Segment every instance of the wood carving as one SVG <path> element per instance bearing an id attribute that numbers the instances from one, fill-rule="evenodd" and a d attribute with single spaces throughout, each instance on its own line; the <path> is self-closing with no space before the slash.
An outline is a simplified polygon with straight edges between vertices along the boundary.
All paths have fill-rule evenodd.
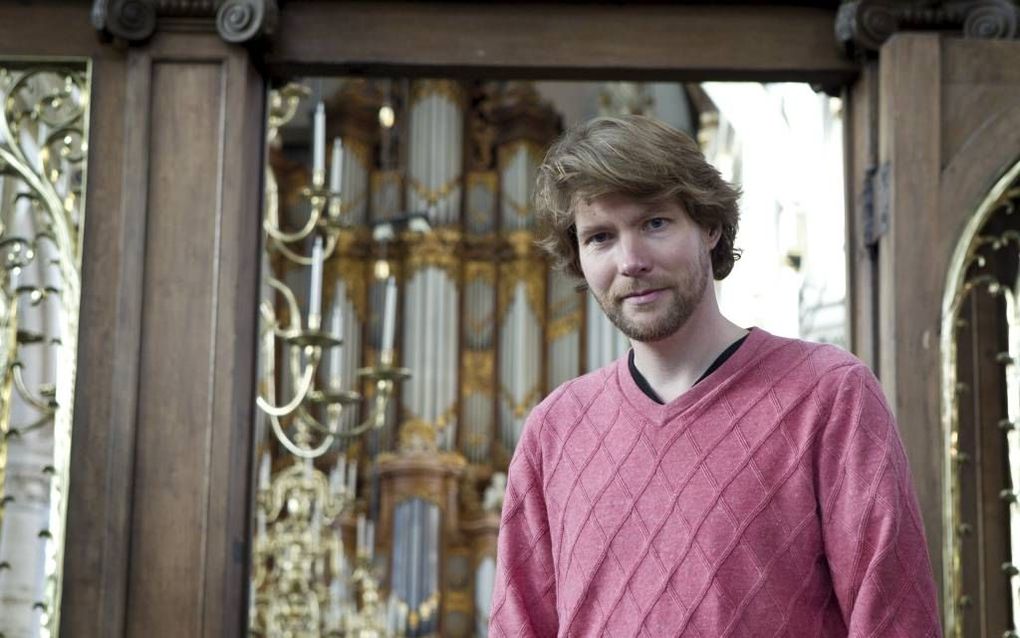
<path id="1" fill-rule="evenodd" d="M 278 21 L 279 13 L 276 0 L 94 0 L 91 19 L 93 26 L 105 40 L 115 40 L 130 44 L 139 44 L 145 42 L 155 33 L 162 18 L 208 19 L 211 28 L 215 19 L 215 29 L 224 41 L 236 44 L 245 44 L 255 42 L 272 34 Z"/>
<path id="2" fill-rule="evenodd" d="M 895 32 L 913 30 L 946 31 L 958 33 L 970 38 L 995 39 L 1014 39 L 1020 35 L 1020 8 L 1009 0 L 959 0 L 947 2 L 899 2 L 895 0 L 847 0 L 838 9 L 835 27 L 835 35 L 849 56 L 858 56 L 876 52 Z"/>

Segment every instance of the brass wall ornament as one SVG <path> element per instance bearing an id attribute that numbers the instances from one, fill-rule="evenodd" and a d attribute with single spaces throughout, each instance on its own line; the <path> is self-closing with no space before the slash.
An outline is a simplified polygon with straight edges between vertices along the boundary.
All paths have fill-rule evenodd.
<path id="1" fill-rule="evenodd" d="M 19 561 L 1 566 L 18 572 L 15 578 L 0 579 L 6 630 L 22 629 L 35 635 L 56 636 L 58 628 L 64 545 L 81 281 L 81 260 L 91 72 L 88 61 L 0 60 L 0 260 L 0 505 L 0 540 Z M 30 481 L 47 486 L 48 502 L 32 501 L 33 495 L 18 488 Z M 23 517 L 36 506 L 48 509 L 44 524 Z M 32 593 L 4 589 L 4 582 L 31 583 Z M 50 457 L 43 468 L 37 466 L 39 454 Z M 19 515 L 5 509 L 18 504 Z M 27 622 L 42 624 L 30 631 Z"/>
<path id="2" fill-rule="evenodd" d="M 963 637 L 970 613 L 981 614 L 974 604 L 978 591 L 965 589 L 965 582 L 983 591 L 988 585 L 975 585 L 965 572 L 965 543 L 984 543 L 984 538 L 973 539 L 979 528 L 987 528 L 1004 519 L 1006 547 L 1002 551 L 1004 559 L 996 577 L 1004 580 L 1010 599 L 1009 619 L 1012 627 L 997 627 L 1008 634 L 1020 627 L 1020 509 L 1016 496 L 1020 486 L 1020 264 L 1020 163 L 1015 164 L 993 187 L 968 223 L 950 261 L 942 307 L 941 346 L 941 412 L 945 450 L 944 475 L 944 565 L 946 636 Z M 965 516 L 965 478 L 977 471 L 992 479 L 988 468 L 975 467 L 975 454 L 981 454 L 981 447 L 968 442 L 976 435 L 960 426 L 964 418 L 974 418 L 969 404 L 983 405 L 977 413 L 999 416 L 979 418 L 967 427 L 998 434 L 1005 464 L 999 495 L 1002 511 L 985 512 L 978 522 Z M 976 390 L 969 376 L 961 376 L 960 350 L 966 345 L 984 370 L 992 370 L 999 375 L 994 406 L 987 395 L 971 396 Z M 978 349 L 970 346 L 974 331 L 980 331 L 991 345 Z M 973 306 L 979 302 L 999 316 L 979 316 Z M 983 322 L 980 327 L 971 324 L 976 318 Z M 963 308 L 972 308 L 965 318 Z"/>

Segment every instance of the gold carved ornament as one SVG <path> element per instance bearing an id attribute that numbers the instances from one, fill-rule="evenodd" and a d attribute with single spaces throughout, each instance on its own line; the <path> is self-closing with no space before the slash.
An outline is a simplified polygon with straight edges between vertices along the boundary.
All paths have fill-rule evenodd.
<path id="1" fill-rule="evenodd" d="M 3 494 L 7 441 L 40 428 L 53 427 L 53 458 L 42 468 L 50 483 L 49 524 L 38 536 L 46 543 L 40 571 L 45 579 L 45 592 L 39 606 L 39 622 L 48 635 L 56 636 L 59 624 L 71 435 L 81 280 L 82 237 L 91 79 L 91 66 L 87 60 L 54 62 L 20 60 L 0 65 L 0 95 L 3 107 L 0 123 L 0 178 L 26 187 L 11 200 L 0 201 L 0 259 L 5 287 L 0 313 L 1 391 L 0 400 L 0 518 L 13 497 Z M 59 301 L 59 325 L 54 327 L 57 336 L 33 332 L 18 323 L 18 308 L 26 302 L 34 307 L 51 300 Z M 31 387 L 21 372 L 30 358 L 28 348 L 39 346 L 57 349 L 57 369 L 46 373 L 55 381 Z M 20 272 L 44 257 L 59 271 L 59 287 L 18 283 Z M 10 217 L 20 205 L 31 214 L 34 236 L 17 236 Z M 11 424 L 11 403 L 15 393 L 34 414 L 27 423 Z M 25 144 L 26 138 L 38 143 L 31 151 Z"/>
<path id="2" fill-rule="evenodd" d="M 469 208 L 466 213 L 470 221 L 478 225 L 485 224 L 493 220 L 499 176 L 496 172 L 488 171 L 467 172 L 465 187 L 469 193 L 478 188 L 484 188 L 491 199 L 489 209 Z M 469 203 L 473 198 L 469 197 Z"/>
<path id="3" fill-rule="evenodd" d="M 500 147 L 499 152 L 499 166 L 500 174 L 505 174 L 513 161 L 522 151 L 528 155 L 528 166 L 537 167 L 543 159 L 544 147 L 531 140 L 524 139 L 512 142 Z M 508 193 L 504 192 L 502 201 L 504 208 L 508 208 L 519 218 L 526 218 L 532 216 L 534 212 L 529 200 L 524 202 L 518 202 L 511 198 Z M 528 179 L 529 184 L 534 181 L 530 175 Z"/>
<path id="4" fill-rule="evenodd" d="M 460 279 L 461 260 L 459 256 L 459 251 L 462 236 L 459 230 L 451 228 L 437 228 L 430 232 L 416 235 L 408 234 L 404 236 L 404 243 L 406 250 L 405 267 L 407 280 L 413 278 L 414 273 L 424 268 L 431 267 L 444 270 L 451 281 L 457 286 Z"/>
<path id="5" fill-rule="evenodd" d="M 950 260 L 942 304 L 940 345 L 941 359 L 941 414 L 945 451 L 943 469 L 943 527 L 945 536 L 943 550 L 944 586 L 946 590 L 945 621 L 946 636 L 963 637 L 963 617 L 972 597 L 963 590 L 962 537 L 972 526 L 962 519 L 961 504 L 962 485 L 960 467 L 965 459 L 959 447 L 959 399 L 966 386 L 957 380 L 957 333 L 961 323 L 960 312 L 968 295 L 977 290 L 984 290 L 990 295 L 1003 297 L 1007 314 L 1009 351 L 1000 355 L 999 362 L 1005 364 L 1008 418 L 998 425 L 1005 434 L 1012 488 L 1003 490 L 1001 494 L 1010 510 L 1011 562 L 1003 565 L 1005 576 L 1010 579 L 1012 593 L 1012 613 L 1015 623 L 1020 617 L 1017 598 L 1017 585 L 1020 545 L 1016 538 L 1020 530 L 1020 506 L 1017 502 L 1017 487 L 1020 483 L 1020 381 L 1020 314 L 1013 282 L 1003 283 L 989 270 L 983 250 L 999 251 L 1011 245 L 1020 253 L 1020 233 L 1009 229 L 999 237 L 980 236 L 979 232 L 996 213 L 1014 214 L 1020 197 L 1020 161 L 996 183 L 968 221 Z"/>
<path id="6" fill-rule="evenodd" d="M 535 385 L 518 403 L 508 388 L 501 386 L 500 393 L 502 399 L 511 410 L 513 417 L 519 419 L 524 418 L 537 403 L 542 399 L 543 395 L 542 389 L 540 385 Z"/>
<path id="7" fill-rule="evenodd" d="M 410 177 L 410 185 L 416 195 L 426 202 L 428 206 L 434 206 L 454 193 L 461 181 L 461 177 L 458 175 L 436 188 L 430 188 L 414 177 Z"/>
<path id="8" fill-rule="evenodd" d="M 420 102 L 430 96 L 435 95 L 445 98 L 451 104 L 461 108 L 465 101 L 465 93 L 460 84 L 452 80 L 421 80 L 414 83 L 411 94 L 410 105 L 413 110 Z"/>
<path id="9" fill-rule="evenodd" d="M 576 310 L 568 314 L 555 318 L 548 323 L 546 330 L 546 343 L 552 343 L 568 335 L 573 334 L 578 332 L 581 326 L 582 320 L 582 314 L 580 310 Z"/>
<path id="10" fill-rule="evenodd" d="M 525 288 L 525 299 L 540 326 L 544 321 L 545 313 L 545 297 L 546 269 L 544 263 L 525 260 L 516 260 L 500 264 L 501 273 L 497 304 L 499 317 L 504 318 L 509 310 L 511 300 L 519 283 L 523 283 Z"/>
<path id="11" fill-rule="evenodd" d="M 461 354 L 461 370 L 460 381 L 462 397 L 472 394 L 480 394 L 491 397 L 493 393 L 494 373 L 495 366 L 494 362 L 495 354 L 492 349 L 482 350 L 464 349 Z"/>
<path id="12" fill-rule="evenodd" d="M 456 401 L 455 404 L 447 408 L 434 422 L 423 419 L 405 411 L 405 419 L 399 430 L 399 450 L 403 453 L 415 453 L 434 452 L 438 450 L 438 435 L 444 429 L 456 418 L 457 412 Z"/>

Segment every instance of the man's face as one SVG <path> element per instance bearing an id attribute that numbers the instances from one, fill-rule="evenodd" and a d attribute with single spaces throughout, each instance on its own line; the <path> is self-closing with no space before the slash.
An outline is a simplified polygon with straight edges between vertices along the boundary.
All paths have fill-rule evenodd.
<path id="1" fill-rule="evenodd" d="M 574 217 L 577 233 L 580 263 L 586 282 L 609 319 L 630 339 L 643 342 L 657 341 L 672 335 L 684 325 L 702 302 L 712 271 L 710 253 L 717 240 L 717 234 L 711 234 L 693 221 L 677 202 L 650 203 L 638 201 L 623 195 L 610 194 L 577 204 Z"/>

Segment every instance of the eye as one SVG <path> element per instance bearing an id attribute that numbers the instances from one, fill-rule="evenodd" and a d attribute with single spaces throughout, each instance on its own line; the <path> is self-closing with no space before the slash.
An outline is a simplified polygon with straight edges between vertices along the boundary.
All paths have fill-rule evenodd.
<path id="1" fill-rule="evenodd" d="M 669 221 L 668 219 L 661 217 L 656 217 L 648 219 L 645 223 L 645 227 L 649 230 L 659 230 L 663 228 L 668 225 Z"/>
<path id="2" fill-rule="evenodd" d="M 603 243 L 609 239 L 609 233 L 605 232 L 596 232 L 586 237 L 584 244 L 588 245 L 594 245 Z"/>

